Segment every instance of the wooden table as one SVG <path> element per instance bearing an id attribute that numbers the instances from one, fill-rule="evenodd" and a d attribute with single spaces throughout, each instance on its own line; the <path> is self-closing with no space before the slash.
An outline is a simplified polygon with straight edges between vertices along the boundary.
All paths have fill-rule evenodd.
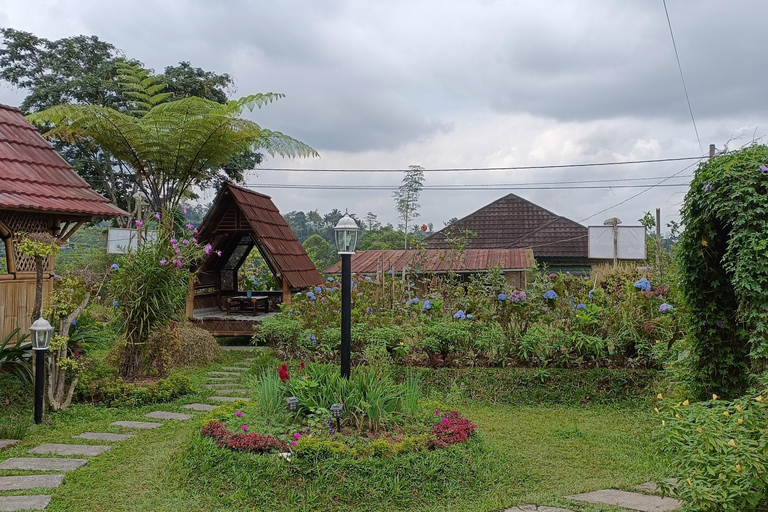
<path id="1" fill-rule="evenodd" d="M 226 304 L 226 312 L 227 316 L 231 316 L 231 307 L 233 304 L 238 305 L 246 304 L 251 301 L 253 310 L 253 316 L 257 316 L 257 307 L 260 301 L 265 301 L 265 306 L 268 311 L 268 296 L 256 296 L 248 297 L 244 295 L 242 296 L 237 296 L 227 297 Z"/>

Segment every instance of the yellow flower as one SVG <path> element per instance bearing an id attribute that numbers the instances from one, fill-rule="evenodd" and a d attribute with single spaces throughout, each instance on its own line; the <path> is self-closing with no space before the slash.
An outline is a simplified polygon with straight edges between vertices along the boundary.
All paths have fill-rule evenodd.
<path id="1" fill-rule="evenodd" d="M 655 343 L 658 344 L 660 343 L 660 340 L 655 340 Z"/>
<path id="2" fill-rule="evenodd" d="M 740 426 L 744 421 L 742 418 L 739 418 L 737 422 Z"/>
<path id="3" fill-rule="evenodd" d="M 737 464 L 736 466 L 736 470 L 740 472 L 741 470 L 742 472 L 742 468 L 740 464 Z"/>
<path id="4" fill-rule="evenodd" d="M 692 487 L 692 482 L 690 478 L 687 478 L 686 481 L 689 485 L 690 486 Z"/>
<path id="5" fill-rule="evenodd" d="M 662 420 L 662 426 L 665 426 L 666 424 L 665 420 Z"/>
<path id="6" fill-rule="evenodd" d="M 400 342 L 399 345 L 402 346 L 404 345 L 404 342 Z"/>
<path id="7" fill-rule="evenodd" d="M 728 445 L 735 448 L 736 446 L 736 444 L 734 439 L 731 439 L 728 443 Z"/>
<path id="8" fill-rule="evenodd" d="M 677 414 L 674 416 L 678 419 L 681 419 L 681 416 L 678 414 Z"/>
<path id="9" fill-rule="evenodd" d="M 762 394 L 761 396 L 756 397 L 755 400 L 759 402 L 762 402 L 763 400 Z"/>
<path id="10" fill-rule="evenodd" d="M 689 400 L 685 400 L 683 403 L 684 406 L 689 406 L 690 404 Z"/>
<path id="11" fill-rule="evenodd" d="M 309 378 L 306 376 L 304 376 L 303 379 L 306 380 Z"/>
<path id="12" fill-rule="evenodd" d="M 742 412 L 742 409 L 740 405 L 736 405 L 735 409 L 737 410 L 735 411 Z"/>
<path id="13" fill-rule="evenodd" d="M 656 413 L 660 413 L 660 410 L 658 408 L 654 408 L 654 410 Z"/>
<path id="14" fill-rule="evenodd" d="M 728 411 L 724 411 L 724 413 L 723 413 L 726 417 L 730 417 L 730 413 Z"/>
<path id="15" fill-rule="evenodd" d="M 660 392 L 657 396 L 657 399 L 662 400 L 663 400 L 663 396 Z"/>
<path id="16" fill-rule="evenodd" d="M 697 430 L 699 433 L 703 433 L 703 431 L 702 427 L 698 427 Z"/>
<path id="17" fill-rule="evenodd" d="M 718 400 L 719 396 L 715 394 L 712 395 L 712 400 Z"/>
<path id="18" fill-rule="evenodd" d="M 708 241 L 706 239 L 702 239 L 701 244 L 704 246 L 708 246 Z"/>

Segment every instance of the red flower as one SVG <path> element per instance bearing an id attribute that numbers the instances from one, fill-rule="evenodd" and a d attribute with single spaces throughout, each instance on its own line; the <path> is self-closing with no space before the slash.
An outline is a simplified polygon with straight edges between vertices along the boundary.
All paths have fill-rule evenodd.
<path id="1" fill-rule="evenodd" d="M 432 442 L 433 446 L 438 449 L 445 448 L 453 444 L 466 441 L 476 430 L 476 426 L 467 419 L 462 417 L 457 411 L 451 411 L 446 413 L 441 422 L 433 426 L 433 434 L 434 438 Z"/>
<path id="2" fill-rule="evenodd" d="M 306 365 L 305 364 L 303 361 L 300 363 L 300 367 L 303 369 L 304 369 Z"/>
<path id="3" fill-rule="evenodd" d="M 422 224 L 424 225 L 421 225 L 421 231 L 426 232 L 428 230 L 428 226 L 426 224 Z"/>
<path id="4" fill-rule="evenodd" d="M 287 381 L 290 377 L 288 373 L 288 368 L 286 364 L 283 364 L 281 368 L 278 371 L 279 376 L 282 382 L 283 382 Z"/>

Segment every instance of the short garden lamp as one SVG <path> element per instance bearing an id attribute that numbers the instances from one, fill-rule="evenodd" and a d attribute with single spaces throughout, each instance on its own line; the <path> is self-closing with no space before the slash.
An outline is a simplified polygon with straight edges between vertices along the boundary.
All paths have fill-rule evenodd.
<path id="1" fill-rule="evenodd" d="M 289 411 L 293 412 L 297 412 L 298 408 L 299 401 L 297 397 L 292 396 L 292 397 L 285 398 L 288 405 Z"/>
<path id="2" fill-rule="evenodd" d="M 342 378 L 349 378 L 351 369 L 351 256 L 355 251 L 359 227 L 354 219 L 346 213 L 339 221 L 335 227 L 337 247 L 341 260 L 341 374 Z"/>
<path id="3" fill-rule="evenodd" d="M 340 429 L 340 420 L 342 416 L 343 410 L 343 404 L 341 403 L 331 404 L 330 410 L 332 414 L 333 418 L 335 418 L 337 423 L 337 431 L 341 430 Z"/>
<path id="4" fill-rule="evenodd" d="M 32 348 L 35 352 L 35 363 L 34 402 L 34 420 L 36 424 L 42 423 L 43 407 L 43 395 L 45 380 L 45 358 L 50 342 L 52 334 L 54 329 L 48 321 L 41 317 L 36 320 L 29 328 L 32 344 Z"/>

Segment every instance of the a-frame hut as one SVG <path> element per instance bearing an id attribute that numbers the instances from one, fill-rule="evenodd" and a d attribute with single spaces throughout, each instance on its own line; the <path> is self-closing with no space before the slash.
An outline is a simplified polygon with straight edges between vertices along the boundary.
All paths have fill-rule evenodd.
<path id="1" fill-rule="evenodd" d="M 95 218 L 105 218 L 129 215 L 92 190 L 73 170 L 40 135 L 36 129 L 16 108 L 0 105 L 0 237 L 3 243 L 5 265 L 0 264 L 0 337 L 4 338 L 19 326 L 22 334 L 28 332 L 34 305 L 36 278 L 34 258 L 17 252 L 16 243 L 24 234 L 45 233 L 53 236 L 62 245 L 82 224 Z M 43 296 L 45 305 L 52 288 L 53 260 L 47 257 L 44 269 Z"/>
<path id="2" fill-rule="evenodd" d="M 258 310 L 273 311 L 279 303 L 290 304 L 292 293 L 322 283 L 322 277 L 297 238 L 269 196 L 230 184 L 225 184 L 217 196 L 199 229 L 198 241 L 212 246 L 211 254 L 201 265 L 196 283 L 190 286 L 187 298 L 187 315 L 215 335 L 251 335 L 254 322 L 258 321 Z M 253 248 L 258 250 L 279 284 L 281 289 L 272 291 L 259 291 L 247 299 L 244 291 L 239 289 L 238 272 Z"/>

